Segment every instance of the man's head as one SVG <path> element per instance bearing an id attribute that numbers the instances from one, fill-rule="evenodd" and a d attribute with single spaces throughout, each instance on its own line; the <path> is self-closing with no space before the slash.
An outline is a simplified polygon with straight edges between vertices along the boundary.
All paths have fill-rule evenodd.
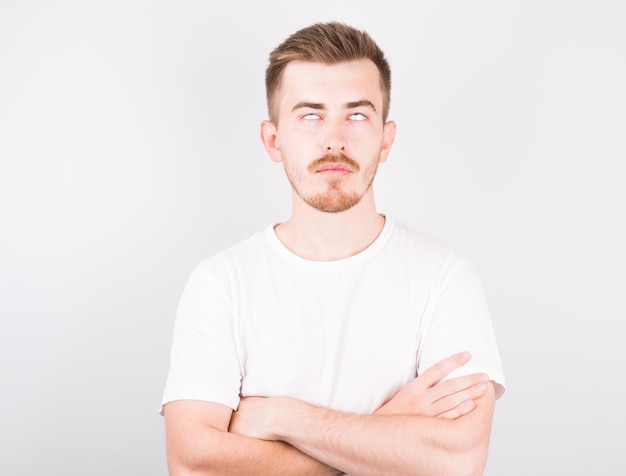
<path id="1" fill-rule="evenodd" d="M 266 90 L 269 118 L 274 124 L 278 124 L 279 115 L 280 89 L 284 70 L 288 64 L 294 61 L 298 61 L 327 64 L 329 65 L 361 59 L 369 59 L 374 63 L 380 74 L 380 83 L 383 99 L 383 120 L 386 121 L 390 103 L 391 75 L 389 65 L 382 51 L 367 33 L 338 22 L 318 23 L 300 30 L 292 35 L 272 51 L 269 58 L 270 62 L 266 72 Z"/>

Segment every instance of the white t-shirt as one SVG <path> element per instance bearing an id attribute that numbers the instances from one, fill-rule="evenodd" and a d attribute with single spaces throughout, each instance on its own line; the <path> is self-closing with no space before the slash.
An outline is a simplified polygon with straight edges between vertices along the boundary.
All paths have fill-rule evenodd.
<path id="1" fill-rule="evenodd" d="M 162 403 L 183 399 L 211 401 L 237 409 L 240 396 L 289 396 L 336 410 L 370 414 L 419 374 L 442 359 L 460 351 L 470 351 L 474 357 L 468 364 L 452 373 L 449 377 L 485 371 L 497 385 L 497 397 L 502 393 L 505 383 L 489 312 L 478 277 L 468 260 L 455 254 L 443 244 L 387 217 L 384 228 L 373 244 L 358 254 L 342 260 L 322 262 L 306 260 L 293 254 L 278 239 L 272 226 L 203 262 L 194 269 L 181 298 L 176 319 L 169 373 Z"/>

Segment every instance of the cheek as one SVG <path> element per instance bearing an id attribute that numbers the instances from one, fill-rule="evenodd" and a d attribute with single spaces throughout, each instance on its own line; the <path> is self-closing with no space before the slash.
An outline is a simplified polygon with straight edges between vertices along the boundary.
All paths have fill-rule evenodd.
<path id="1" fill-rule="evenodd" d="M 297 132 L 287 135 L 288 134 L 283 135 L 282 138 L 277 139 L 277 143 L 280 144 L 280 150 L 283 157 L 287 157 L 294 161 L 302 162 L 308 157 L 315 156 L 316 143 L 309 134 L 303 134 Z"/>
<path id="2" fill-rule="evenodd" d="M 354 146 L 363 149 L 368 149 L 379 148 L 383 140 L 383 132 L 382 128 L 370 122 L 356 122 L 345 128 L 345 134 L 350 139 Z"/>

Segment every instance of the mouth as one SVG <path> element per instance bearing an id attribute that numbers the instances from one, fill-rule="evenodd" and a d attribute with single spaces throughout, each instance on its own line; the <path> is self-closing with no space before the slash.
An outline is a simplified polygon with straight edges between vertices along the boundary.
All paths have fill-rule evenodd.
<path id="1" fill-rule="evenodd" d="M 322 166 L 317 169 L 314 173 L 318 174 L 335 177 L 344 176 L 352 173 L 352 169 L 348 166 L 344 164 L 340 163 L 330 163 Z"/>
<path id="2" fill-rule="evenodd" d="M 309 172 L 312 173 L 333 177 L 340 177 L 345 176 L 354 172 L 358 172 L 360 168 L 357 162 L 343 154 L 335 155 L 330 155 L 330 154 L 315 161 L 309 165 Z"/>

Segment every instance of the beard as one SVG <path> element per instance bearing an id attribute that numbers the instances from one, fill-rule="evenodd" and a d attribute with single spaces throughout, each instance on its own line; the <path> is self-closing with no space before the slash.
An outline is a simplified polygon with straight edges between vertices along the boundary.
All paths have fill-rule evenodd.
<path id="1" fill-rule="evenodd" d="M 344 179 L 340 177 L 330 177 L 326 179 L 326 183 L 327 187 L 325 191 L 309 195 L 305 194 L 299 185 L 303 174 L 291 170 L 287 165 L 287 161 L 284 161 L 285 170 L 292 187 L 298 196 L 306 203 L 310 206 L 320 211 L 328 213 L 337 213 L 345 211 L 358 204 L 362 198 L 372 185 L 374 177 L 377 171 L 378 161 L 376 160 L 367 166 L 365 172 L 365 176 L 368 180 L 365 189 L 360 193 L 354 190 L 348 191 L 343 189 Z M 314 174 L 317 169 L 322 166 L 330 163 L 345 164 L 356 174 L 360 171 L 360 167 L 358 163 L 350 158 L 343 154 L 327 154 L 327 155 L 311 163 L 307 168 L 309 173 Z"/>
<path id="2" fill-rule="evenodd" d="M 349 209 L 359 203 L 363 196 L 354 191 L 350 192 L 345 192 L 341 187 L 341 179 L 330 178 L 327 183 L 328 187 L 326 191 L 307 197 L 300 195 L 307 204 L 320 211 L 331 213 L 338 213 Z"/>

